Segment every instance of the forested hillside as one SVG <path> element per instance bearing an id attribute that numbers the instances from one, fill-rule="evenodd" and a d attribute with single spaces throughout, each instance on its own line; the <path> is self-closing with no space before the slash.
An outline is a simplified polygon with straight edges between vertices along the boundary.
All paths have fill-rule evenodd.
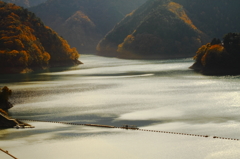
<path id="1" fill-rule="evenodd" d="M 227 33 L 223 38 L 223 40 L 218 39 L 214 38 L 211 43 L 207 43 L 207 44 L 200 47 L 197 52 L 195 56 L 194 55 L 195 62 L 190 68 L 194 69 L 195 70 L 204 74 L 215 75 L 233 75 L 240 74 L 240 33 Z"/>
<path id="2" fill-rule="evenodd" d="M 8 3 L 13 3 L 19 6 L 21 6 L 27 8 L 33 6 L 35 6 L 44 2 L 48 0 L 1 0 Z"/>
<path id="3" fill-rule="evenodd" d="M 154 1 L 150 0 L 138 9 L 127 16 L 100 42 L 97 48 L 99 55 L 111 56 L 115 56 L 123 58 L 142 58 L 146 59 L 165 58 L 169 58 L 189 56 L 191 55 L 193 50 L 199 47 L 206 38 L 207 36 L 203 33 L 194 25 L 181 5 L 177 3 L 166 0 L 162 0 Z"/>
<path id="4" fill-rule="evenodd" d="M 147 0 L 84 0 L 49 0 L 45 3 L 29 9 L 42 19 L 44 23 L 52 28 L 68 41 L 70 45 L 77 48 L 79 52 L 90 53 L 95 53 L 95 49 L 97 44 L 101 38 L 115 26 L 124 16 L 132 11 L 145 2 Z"/>
<path id="5" fill-rule="evenodd" d="M 70 48 L 67 41 L 57 35 L 57 33 L 50 28 L 44 25 L 41 20 L 32 13 L 27 10 L 13 4 L 0 1 L 0 72 L 8 73 L 11 72 L 22 72 L 28 70 L 37 69 L 51 66 L 62 65 L 67 65 L 81 63 L 78 61 L 79 55 L 75 48 Z"/>
<path id="6" fill-rule="evenodd" d="M 192 57 L 199 47 L 214 37 L 220 37 L 227 32 L 239 32 L 240 28 L 239 15 L 240 11 L 238 8 L 240 1 L 235 1 L 213 0 L 209 1 L 205 0 L 201 1 L 197 0 L 148 0 L 145 4 L 127 16 L 108 33 L 100 42 L 97 47 L 98 53 L 99 55 L 108 56 L 115 56 L 123 58 L 155 59 L 186 57 Z"/>

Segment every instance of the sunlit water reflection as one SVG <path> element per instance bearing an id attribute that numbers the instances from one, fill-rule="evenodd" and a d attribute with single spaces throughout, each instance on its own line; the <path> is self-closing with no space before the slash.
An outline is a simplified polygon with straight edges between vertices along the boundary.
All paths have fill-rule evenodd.
<path id="1" fill-rule="evenodd" d="M 240 93 L 239 76 L 229 76 L 217 77 L 200 75 L 187 68 L 194 62 L 190 59 L 151 61 L 127 60 L 94 56 L 82 56 L 81 61 L 85 64 L 77 67 L 52 69 L 48 71 L 22 75 L 1 75 L 0 86 L 6 85 L 14 91 L 11 101 L 16 106 L 9 111 L 13 117 L 20 119 L 27 119 L 68 122 L 86 124 L 99 124 L 119 126 L 123 124 L 135 125 L 141 128 L 155 130 L 162 130 L 211 136 L 208 138 L 204 138 L 136 131 L 88 127 L 36 122 L 31 122 L 35 129 L 18 130 L 12 129 L 0 130 L 0 148 L 6 149 L 16 156 L 23 159 L 33 158 L 37 159 L 48 158 L 105 158 L 190 158 L 208 159 L 217 158 L 237 158 L 240 154 L 238 150 L 240 146 L 239 141 L 233 141 L 213 139 L 214 135 L 223 137 L 236 138 L 240 139 L 239 133 L 240 119 Z"/>

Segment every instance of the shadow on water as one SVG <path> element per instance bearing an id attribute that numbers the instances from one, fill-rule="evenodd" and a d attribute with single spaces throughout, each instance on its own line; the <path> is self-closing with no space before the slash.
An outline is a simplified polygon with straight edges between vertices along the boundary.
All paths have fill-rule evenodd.
<path id="1" fill-rule="evenodd" d="M 54 124 L 49 123 L 45 124 L 41 124 L 42 126 L 46 125 L 44 126 L 49 125 L 43 129 L 38 129 L 38 127 L 37 127 L 34 129 L 20 129 L 18 130 L 16 129 L 8 131 L 0 130 L 0 132 L 2 135 L 0 138 L 2 141 L 5 140 L 13 140 L 23 138 L 25 138 L 37 135 L 44 135 L 44 133 L 47 137 L 49 133 L 52 134 L 54 134 L 56 136 L 60 136 L 60 134 L 64 135 L 64 133 L 62 132 L 68 131 L 65 133 L 70 133 L 72 129 L 73 130 L 76 130 L 76 126 L 66 125 L 62 126 L 64 125 L 56 126 L 57 125 L 51 126 Z M 78 130 L 84 129 L 84 127 L 82 126 L 78 126 Z M 48 137 L 47 140 L 49 140 L 53 139 L 54 137 L 52 138 L 52 135 Z M 80 131 L 79 131 L 78 135 L 79 134 L 82 132 L 84 132 L 84 130 Z M 36 124 L 38 122 L 33 122 L 32 125 Z"/>
<path id="2" fill-rule="evenodd" d="M 39 70 L 31 73 L 21 74 L 0 74 L 0 83 L 4 84 L 5 83 L 12 83 L 21 82 L 44 81 L 50 81 L 55 80 L 59 78 L 59 76 L 54 76 L 50 74 L 46 74 L 46 73 L 50 73 L 61 72 L 75 70 L 80 68 L 77 66 L 72 66 L 70 67 L 59 67 L 51 68 L 44 70 Z"/>
<path id="3" fill-rule="evenodd" d="M 103 114 L 73 114 L 69 115 L 67 110 L 64 108 L 59 109 L 59 107 L 57 111 L 52 110 L 54 111 L 44 109 L 41 111 L 36 110 L 30 114 L 28 113 L 30 112 L 19 112 L 16 114 L 10 114 L 15 118 L 19 119 L 43 121 L 56 122 L 72 123 L 77 124 L 90 124 L 109 125 L 119 127 L 123 125 L 134 125 L 138 127 L 142 127 L 152 125 L 158 123 L 158 124 L 163 122 L 159 120 L 118 120 L 119 116 L 114 114 Z M 75 110 L 69 110 L 69 114 L 70 113 Z M 57 115 L 52 115 L 54 114 L 59 114 Z M 78 110 L 76 107 L 76 111 Z"/>
<path id="4" fill-rule="evenodd" d="M 10 129 L 12 130 L 6 129 L 0 129 L 0 135 L 1 133 L 0 140 L 3 141 L 15 140 L 19 139 L 30 138 L 39 135 L 48 137 L 45 140 L 59 140 L 59 138 L 72 138 L 86 136 L 104 135 L 120 133 L 124 133 L 124 131 L 125 130 L 116 132 L 115 129 L 90 127 L 82 125 L 71 125 L 55 123 L 37 122 L 31 122 L 30 124 L 36 127 L 33 129 Z M 110 120 L 106 118 L 104 119 L 101 117 L 102 118 L 98 121 L 93 123 L 96 124 L 105 125 L 109 125 L 113 126 L 120 127 L 123 125 L 129 125 L 129 126 L 133 125 L 139 127 L 148 126 L 146 125 L 151 125 L 150 121 L 120 121 L 112 123 L 113 122 L 109 122 Z M 75 122 L 71 120 L 72 122 L 68 121 L 64 121 L 67 123 L 71 123 L 80 124 L 77 120 Z M 39 139 L 39 141 L 36 141 L 28 140 L 29 143 L 34 142 L 41 142 L 44 140 Z M 91 124 L 94 122 L 88 122 L 90 123 L 85 123 L 87 124 Z M 84 117 L 84 120 L 86 120 L 86 117 Z"/>

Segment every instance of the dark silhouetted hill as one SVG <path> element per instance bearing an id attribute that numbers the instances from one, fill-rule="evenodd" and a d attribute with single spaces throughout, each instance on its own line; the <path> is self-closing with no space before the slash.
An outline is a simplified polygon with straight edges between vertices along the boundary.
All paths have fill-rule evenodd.
<path id="1" fill-rule="evenodd" d="M 195 62 L 190 68 L 194 69 L 195 71 L 200 72 L 203 74 L 210 75 L 233 75 L 240 74 L 240 33 L 229 33 L 224 36 L 223 41 L 219 39 L 214 38 L 211 43 L 207 43 L 207 44 L 200 47 L 196 53 L 195 58 L 194 56 Z"/>
<path id="2" fill-rule="evenodd" d="M 183 6 L 177 3 L 166 0 L 149 0 L 143 5 L 135 11 L 125 17 L 119 24 L 115 26 L 113 30 L 106 35 L 104 39 L 100 42 L 97 48 L 99 55 L 110 56 L 116 56 L 122 58 L 152 59 L 170 58 L 191 56 L 193 51 L 197 48 L 201 46 L 202 42 L 207 39 L 207 36 L 193 24 L 185 11 Z"/>
<path id="3" fill-rule="evenodd" d="M 29 9 L 41 18 L 44 23 L 52 28 L 67 40 L 71 46 L 76 47 L 80 52 L 89 53 L 95 53 L 95 49 L 97 44 L 101 38 L 115 26 L 124 16 L 132 11 L 145 2 L 147 0 L 48 0 L 47 2 L 39 5 L 35 7 Z"/>
<path id="4" fill-rule="evenodd" d="M 225 33 L 230 31 L 233 32 L 240 32 L 240 27 L 239 16 L 240 10 L 238 9 L 240 5 L 240 1 L 210 0 L 212 1 L 202 0 L 149 0 L 135 11 L 128 15 L 109 32 L 100 42 L 97 47 L 98 54 L 104 56 L 111 56 L 123 58 L 152 59 L 174 58 L 185 57 L 192 57 L 198 48 L 214 37 L 220 37 Z"/>

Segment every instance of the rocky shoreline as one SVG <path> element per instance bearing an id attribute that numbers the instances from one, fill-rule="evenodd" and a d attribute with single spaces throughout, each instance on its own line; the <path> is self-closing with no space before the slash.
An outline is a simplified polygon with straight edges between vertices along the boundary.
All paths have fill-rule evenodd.
<path id="1" fill-rule="evenodd" d="M 191 66 L 189 68 L 194 70 L 196 72 L 200 73 L 204 75 L 211 76 L 219 76 L 234 75 L 232 76 L 236 75 L 240 75 L 240 69 L 237 68 L 233 69 L 234 68 L 230 69 L 228 69 L 224 68 L 226 69 L 221 68 L 217 69 L 205 68 L 200 64 L 196 62 Z"/>
<path id="2" fill-rule="evenodd" d="M 13 118 L 9 117 L 8 112 L 9 109 L 13 107 L 13 105 L 8 101 L 10 96 L 11 96 L 12 92 L 9 88 L 5 86 L 5 87 L 2 88 L 0 92 L 0 129 L 3 128 L 34 128 L 34 127 L 28 124 Z"/>
<path id="3" fill-rule="evenodd" d="M 0 112 L 0 128 L 34 128 L 34 126 L 32 126 L 29 124 L 23 122 L 16 119 L 11 118 L 8 116 Z"/>

